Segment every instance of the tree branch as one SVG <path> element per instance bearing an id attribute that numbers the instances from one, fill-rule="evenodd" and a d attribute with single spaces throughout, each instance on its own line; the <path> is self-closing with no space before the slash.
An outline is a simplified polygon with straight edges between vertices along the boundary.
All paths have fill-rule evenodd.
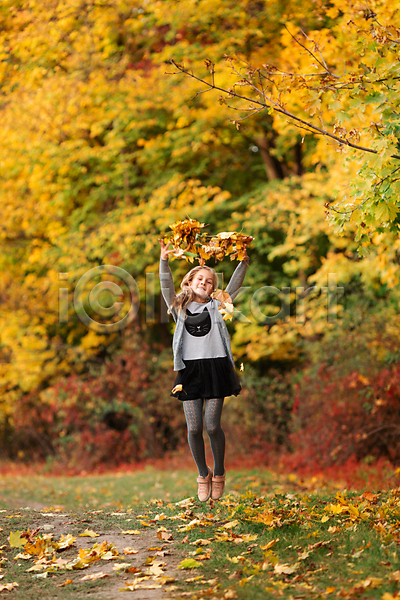
<path id="1" fill-rule="evenodd" d="M 232 97 L 256 104 L 262 108 L 272 110 L 287 117 L 294 122 L 296 126 L 306 129 L 314 134 L 321 135 L 333 140 L 340 146 L 346 146 L 358 150 L 378 155 L 378 151 L 371 148 L 358 145 L 345 138 L 344 139 L 296 116 L 281 105 L 268 98 L 269 103 L 259 101 L 237 93 L 232 89 L 227 90 L 215 84 L 214 76 L 214 72 L 212 73 L 213 79 L 212 83 L 208 82 L 200 77 L 189 71 L 182 65 L 171 59 L 170 61 L 173 66 L 178 69 L 179 73 L 183 74 L 195 80 L 209 88 L 198 93 L 204 93 L 209 91 L 216 90 L 230 97 Z M 395 154 L 390 157 L 400 161 L 400 155 Z M 264 94 L 258 90 L 258 93 L 265 98 Z M 169 74 L 179 74 L 177 73 L 166 73 Z"/>

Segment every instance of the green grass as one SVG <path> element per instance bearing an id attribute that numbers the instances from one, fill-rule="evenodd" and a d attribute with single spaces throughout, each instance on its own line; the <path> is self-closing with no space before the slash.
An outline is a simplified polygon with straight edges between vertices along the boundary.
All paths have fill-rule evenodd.
<path id="1" fill-rule="evenodd" d="M 188 496 L 194 496 L 197 491 L 197 472 L 185 470 L 158 470 L 150 466 L 133 473 L 121 473 L 101 475 L 90 475 L 82 477 L 58 477 L 42 475 L 33 475 L 29 476 L 13 475 L 0 476 L 0 507 L 9 506 L 29 506 L 29 502 L 50 506 L 62 506 L 69 509 L 82 508 L 114 508 L 138 505 L 153 499 L 162 499 L 166 501 L 177 501 Z M 300 488 L 296 478 L 272 475 L 270 471 L 258 469 L 243 471 L 231 471 L 227 485 L 227 492 L 239 494 L 248 490 L 260 495 L 271 492 L 292 491 Z"/>
<path id="2" fill-rule="evenodd" d="M 400 542 L 400 494 L 395 490 L 361 496 L 359 491 L 340 494 L 334 485 L 316 489 L 316 483 L 300 481 L 295 477 L 277 476 L 264 470 L 230 472 L 227 493 L 219 503 L 201 503 L 194 497 L 184 505 L 176 505 L 177 501 L 195 496 L 197 473 L 185 471 L 159 471 L 149 467 L 138 473 L 66 478 L 44 477 L 1 477 L 0 505 L 7 513 L 0 513 L 1 540 L 9 560 L 3 564 L 3 571 L 7 576 L 1 582 L 17 580 L 26 593 L 35 593 L 43 600 L 54 594 L 54 574 L 49 579 L 33 583 L 27 577 L 25 565 L 20 568 L 11 557 L 16 550 L 7 546 L 8 531 L 32 528 L 36 513 L 25 508 L 31 503 L 62 507 L 63 511 L 73 511 L 75 524 L 68 525 L 66 532 L 76 534 L 84 527 L 111 533 L 124 527 L 144 532 L 164 526 L 173 536 L 173 548 L 180 558 L 193 558 L 203 563 L 195 569 L 183 570 L 171 597 L 193 598 L 210 597 L 261 600 L 267 597 L 288 598 L 376 598 L 390 600 L 399 594 L 400 566 L 399 546 Z M 81 588 L 70 586 L 57 589 L 57 598 L 80 597 Z M 102 589 L 108 585 L 105 580 L 90 584 L 93 590 Z M 200 539 L 208 539 L 211 543 L 196 545 L 190 543 Z M 112 513 L 117 510 L 124 511 L 120 516 Z M 26 507 L 17 512 L 16 507 Z"/>

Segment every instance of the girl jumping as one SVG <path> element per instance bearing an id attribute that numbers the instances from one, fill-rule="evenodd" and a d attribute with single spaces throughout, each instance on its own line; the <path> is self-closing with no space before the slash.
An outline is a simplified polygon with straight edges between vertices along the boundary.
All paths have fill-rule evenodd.
<path id="1" fill-rule="evenodd" d="M 205 266 L 198 266 L 190 270 L 183 279 L 181 284 L 182 292 L 176 295 L 174 289 L 172 274 L 168 264 L 170 250 L 163 240 L 159 240 L 161 248 L 160 271 L 161 290 L 166 303 L 176 323 L 173 341 L 174 369 L 178 373 L 171 395 L 182 401 L 187 425 L 189 445 L 199 473 L 197 480 L 199 501 L 206 502 L 210 497 L 215 501 L 222 497 L 225 484 L 225 436 L 220 423 L 224 397 L 232 395 L 238 395 L 241 389 L 239 379 L 235 371 L 228 330 L 218 308 L 220 301 L 211 298 L 211 294 L 217 287 L 217 275 L 212 268 Z M 226 289 L 233 301 L 241 286 L 247 269 L 246 262 L 242 261 L 237 267 Z M 205 427 L 209 437 L 214 461 L 214 472 L 206 464 L 203 434 L 203 407 L 205 403 Z"/>

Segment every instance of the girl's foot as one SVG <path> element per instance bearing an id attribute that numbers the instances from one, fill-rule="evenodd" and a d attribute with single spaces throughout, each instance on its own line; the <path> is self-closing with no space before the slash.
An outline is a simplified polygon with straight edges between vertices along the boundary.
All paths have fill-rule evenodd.
<path id="1" fill-rule="evenodd" d="M 212 491 L 211 496 L 212 500 L 219 500 L 222 496 L 224 492 L 225 482 L 225 477 L 226 473 L 224 470 L 224 475 L 220 476 L 213 476 L 212 479 Z"/>
<path id="2" fill-rule="evenodd" d="M 198 485 L 198 497 L 201 502 L 206 502 L 210 498 L 212 490 L 212 472 L 209 466 L 208 468 L 208 477 L 203 477 L 199 476 L 197 479 Z"/>

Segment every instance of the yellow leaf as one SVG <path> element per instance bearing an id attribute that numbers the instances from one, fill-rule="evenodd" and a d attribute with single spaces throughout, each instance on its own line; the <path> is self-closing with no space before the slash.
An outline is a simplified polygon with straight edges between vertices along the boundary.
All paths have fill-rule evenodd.
<path id="1" fill-rule="evenodd" d="M 125 530 L 120 532 L 123 534 L 126 535 L 140 535 L 142 532 L 139 530 Z"/>
<path id="2" fill-rule="evenodd" d="M 223 526 L 224 529 L 231 529 L 239 525 L 239 521 L 235 520 L 230 522 L 229 522 L 224 525 Z"/>
<path id="3" fill-rule="evenodd" d="M 115 571 L 118 571 L 122 569 L 126 569 L 130 567 L 131 565 L 131 563 L 122 563 L 124 562 L 116 564 L 111 568 Z"/>
<path id="4" fill-rule="evenodd" d="M 182 561 L 178 566 L 178 568 L 183 569 L 189 569 L 198 567 L 203 566 L 203 563 L 196 561 L 195 559 L 187 558 Z"/>
<path id="5" fill-rule="evenodd" d="M 100 572 L 90 574 L 85 576 L 80 579 L 80 581 L 95 581 L 103 578 L 111 576 L 105 573 L 100 571 Z"/>
<path id="6" fill-rule="evenodd" d="M 59 550 L 66 549 L 73 545 L 77 538 L 72 536 L 73 535 L 69 534 L 64 538 L 62 534 L 60 540 L 61 541 L 54 543 L 55 548 Z"/>
<path id="7" fill-rule="evenodd" d="M 272 540 L 264 546 L 260 546 L 260 549 L 263 550 L 268 550 L 279 541 L 279 538 Z"/>
<path id="8" fill-rule="evenodd" d="M 9 541 L 10 546 L 15 548 L 24 547 L 27 543 L 27 538 L 22 538 L 21 535 L 25 532 L 19 531 L 14 532 L 16 533 L 10 532 Z"/>
<path id="9" fill-rule="evenodd" d="M 127 547 L 123 549 L 123 553 L 126 555 L 138 554 L 138 550 L 132 549 L 134 548 Z"/>
<path id="10" fill-rule="evenodd" d="M 211 295 L 212 298 L 217 300 L 222 304 L 220 305 L 224 308 L 226 302 L 232 304 L 232 300 L 229 294 L 225 291 L 220 289 L 216 289 Z"/>
<path id="11" fill-rule="evenodd" d="M 163 575 L 164 569 L 163 570 L 163 565 L 165 565 L 165 563 L 155 563 L 149 567 L 148 574 L 154 575 L 157 576 Z"/>
<path id="12" fill-rule="evenodd" d="M 87 529 L 82 533 L 78 535 L 80 536 L 78 537 L 87 537 L 94 538 L 99 537 L 99 534 L 91 530 Z"/>
<path id="13" fill-rule="evenodd" d="M 117 555 L 112 552 L 113 551 L 109 551 L 107 552 L 101 556 L 101 559 L 104 560 L 112 560 L 117 558 Z"/>
<path id="14" fill-rule="evenodd" d="M 190 542 L 190 545 L 207 545 L 211 543 L 211 540 L 202 538 L 200 538 L 192 542 Z"/>
<path id="15" fill-rule="evenodd" d="M 374 588 L 378 587 L 383 584 L 383 579 L 381 578 L 374 577 L 370 577 L 360 584 L 365 588 Z"/>
<path id="16" fill-rule="evenodd" d="M 244 534 L 240 536 L 240 541 L 242 541 L 247 543 L 256 540 L 258 536 L 258 534 Z"/>
<path id="17" fill-rule="evenodd" d="M 19 585 L 17 582 L 12 582 L 14 583 L 11 583 L 0 585 L 0 592 L 5 591 L 11 591 L 15 589 L 15 588 L 20 586 Z"/>
<path id="18" fill-rule="evenodd" d="M 46 572 L 37 574 L 35 575 L 32 576 L 39 579 L 44 579 L 48 577 L 48 572 L 46 571 Z"/>
<path id="19" fill-rule="evenodd" d="M 71 579 L 66 579 L 62 584 L 58 584 L 57 587 L 66 587 L 64 586 L 69 585 L 73 583 L 73 580 Z"/>
<path id="20" fill-rule="evenodd" d="M 168 541 L 173 539 L 173 534 L 165 531 L 159 531 L 161 530 L 157 531 L 157 535 L 158 539 Z"/>
<path id="21" fill-rule="evenodd" d="M 227 553 L 226 557 L 229 561 L 235 564 L 238 564 L 239 562 L 240 556 L 232 557 L 230 557 Z"/>
<path id="22" fill-rule="evenodd" d="M 281 564 L 277 563 L 274 567 L 275 572 L 279 574 L 293 574 L 297 569 L 297 565 L 291 566 L 285 563 L 286 564 Z"/>
<path id="23" fill-rule="evenodd" d="M 175 386 L 174 387 L 171 391 L 172 394 L 174 394 L 183 390 L 183 388 L 182 384 L 179 384 Z"/>
<path id="24" fill-rule="evenodd" d="M 321 522 L 324 523 L 328 521 L 329 520 L 329 516 L 328 515 L 324 515 L 321 519 Z"/>

